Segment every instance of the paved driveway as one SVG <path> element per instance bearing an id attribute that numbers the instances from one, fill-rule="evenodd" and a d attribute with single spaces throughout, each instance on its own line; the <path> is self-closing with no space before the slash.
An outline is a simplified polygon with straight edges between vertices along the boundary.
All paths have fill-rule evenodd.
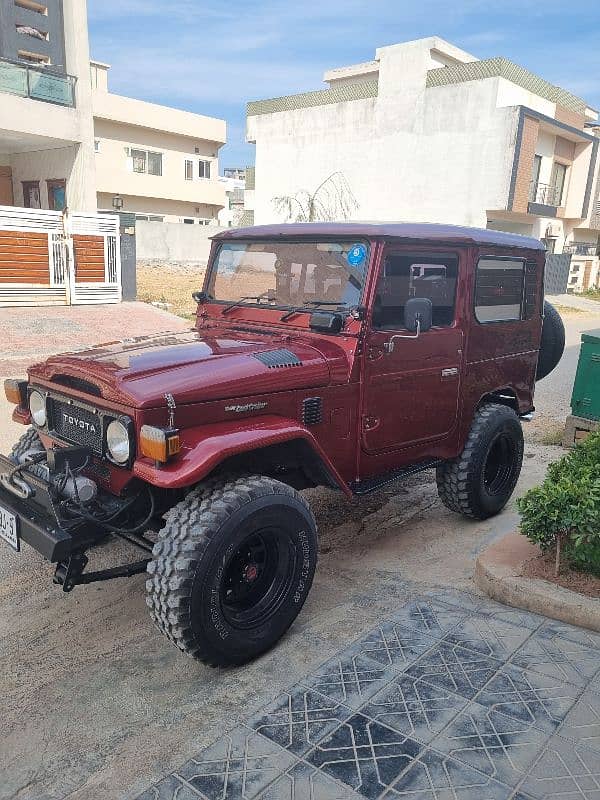
<path id="1" fill-rule="evenodd" d="M 231 800 L 241 798 L 268 800 L 371 800 L 401 798 L 408 800 L 596 800 L 600 791 L 600 635 L 496 604 L 470 594 L 436 589 L 411 600 L 250 717 L 140 795 L 138 800 Z"/>
<path id="2" fill-rule="evenodd" d="M 24 377 L 28 366 L 53 354 L 72 351 L 103 342 L 172 330 L 190 329 L 191 323 L 146 303 L 136 302 L 125 302 L 118 305 L 81 306 L 28 308 L 0 308 L 0 377 Z M 0 451 L 5 452 L 22 432 L 22 426 L 10 422 L 11 409 L 6 402 L 4 392 L 0 390 Z"/>
<path id="3" fill-rule="evenodd" d="M 320 560 L 314 585 L 300 617 L 275 649 L 241 669 L 212 670 L 183 656 L 152 627 L 144 602 L 144 576 L 76 589 L 67 595 L 51 583 L 52 568 L 28 547 L 21 555 L 0 548 L 0 729 L 0 800 L 117 800 L 135 797 L 162 776 L 180 770 L 180 766 L 231 729 L 240 730 L 268 701 L 318 673 L 318 665 L 395 615 L 408 597 L 440 585 L 471 589 L 474 557 L 491 541 L 516 527 L 518 520 L 514 499 L 502 515 L 488 522 L 470 522 L 446 510 L 438 501 L 433 476 L 428 472 L 351 503 L 340 494 L 325 490 L 307 491 L 320 529 Z M 581 330 L 599 327 L 599 318 L 580 313 L 568 319 L 568 352 L 558 371 L 539 384 L 536 401 L 547 424 L 559 425 L 567 411 Z M 560 455 L 560 449 L 536 444 L 529 435 L 524 468 L 515 496 L 542 480 L 548 462 Z M 261 745 L 284 753 L 272 777 L 296 765 L 299 782 L 305 779 L 308 762 L 297 761 L 309 752 L 289 752 L 262 735 Z M 423 793 L 410 795 L 411 800 L 487 800 L 484 791 Z M 116 559 L 120 545 L 111 544 L 94 551 L 95 567 Z M 597 794 L 572 794 L 568 800 L 598 800 L 600 779 L 582 775 Z M 266 784 L 247 772 L 246 797 L 254 797 Z M 118 321 L 128 336 L 136 326 L 128 312 Z M 180 800 L 196 798 L 187 784 L 176 796 Z M 332 797 L 318 788 L 312 795 L 295 794 L 317 800 Z M 385 772 L 386 758 L 377 769 L 397 782 L 401 772 Z M 168 784 L 149 796 L 170 799 Z M 324 772 L 322 777 L 338 780 L 336 791 L 340 791 L 339 776 Z M 358 727 L 352 735 L 367 737 L 367 729 Z M 159 328 L 168 317 L 157 311 Z M 16 438 L 2 426 L 3 439 Z M 452 764 L 464 761 L 452 750 Z M 415 743 L 413 760 L 424 748 Z M 245 797 L 231 792 L 221 799 Z M 45 341 L 43 347 L 66 348 Z M 436 743 L 431 753 L 445 752 Z M 352 701 L 352 712 L 364 704 Z M 435 635 L 432 648 L 444 637 Z M 511 784 L 504 773 L 500 784 Z M 571 678 L 565 682 L 584 688 Z"/>

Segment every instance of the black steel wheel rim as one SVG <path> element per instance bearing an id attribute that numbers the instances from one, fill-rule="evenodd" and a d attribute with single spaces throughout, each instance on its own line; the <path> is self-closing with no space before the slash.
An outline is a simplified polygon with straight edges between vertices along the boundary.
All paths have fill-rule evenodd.
<path id="1" fill-rule="evenodd" d="M 282 531 L 271 528 L 265 528 L 253 532 L 244 539 L 226 563 L 220 585 L 220 598 L 223 615 L 229 624 L 238 628 L 252 628 L 264 623 L 278 611 L 289 592 L 295 572 L 295 550 L 291 541 Z"/>
<path id="2" fill-rule="evenodd" d="M 500 433 L 493 441 L 488 451 L 483 472 L 483 481 L 486 492 L 492 496 L 503 495 L 511 486 L 513 478 L 516 458 L 516 448 L 513 440 L 507 433 Z"/>

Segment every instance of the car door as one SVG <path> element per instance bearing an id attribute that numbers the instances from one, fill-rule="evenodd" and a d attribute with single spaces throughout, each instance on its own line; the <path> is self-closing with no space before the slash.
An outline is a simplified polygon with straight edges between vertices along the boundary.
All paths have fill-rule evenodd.
<path id="1" fill-rule="evenodd" d="M 362 423 L 362 446 L 365 451 L 374 453 L 411 447 L 422 443 L 425 451 L 427 443 L 447 437 L 457 424 L 459 395 L 463 358 L 463 332 L 456 322 L 456 293 L 461 256 L 459 251 L 444 251 L 437 248 L 388 247 L 384 253 L 375 291 L 372 325 L 368 333 L 365 357 Z M 416 337 L 404 327 L 404 306 L 411 297 L 430 298 L 433 308 L 433 326 Z"/>

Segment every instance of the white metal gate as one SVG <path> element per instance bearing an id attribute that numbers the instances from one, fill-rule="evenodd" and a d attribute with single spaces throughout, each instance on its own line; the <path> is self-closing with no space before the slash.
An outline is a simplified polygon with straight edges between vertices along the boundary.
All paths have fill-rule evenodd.
<path id="1" fill-rule="evenodd" d="M 11 207 L 0 207 L 0 306 L 13 306 L 117 303 L 122 299 L 119 220 L 118 216 L 99 214 L 63 214 L 59 212 Z"/>

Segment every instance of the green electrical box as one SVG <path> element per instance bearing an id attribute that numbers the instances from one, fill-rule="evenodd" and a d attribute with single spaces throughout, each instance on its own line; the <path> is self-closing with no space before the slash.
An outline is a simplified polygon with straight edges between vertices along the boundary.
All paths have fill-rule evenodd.
<path id="1" fill-rule="evenodd" d="M 572 411 L 575 416 L 593 420 L 600 420 L 600 329 L 582 334 L 582 341 L 578 365 L 571 402 Z"/>

